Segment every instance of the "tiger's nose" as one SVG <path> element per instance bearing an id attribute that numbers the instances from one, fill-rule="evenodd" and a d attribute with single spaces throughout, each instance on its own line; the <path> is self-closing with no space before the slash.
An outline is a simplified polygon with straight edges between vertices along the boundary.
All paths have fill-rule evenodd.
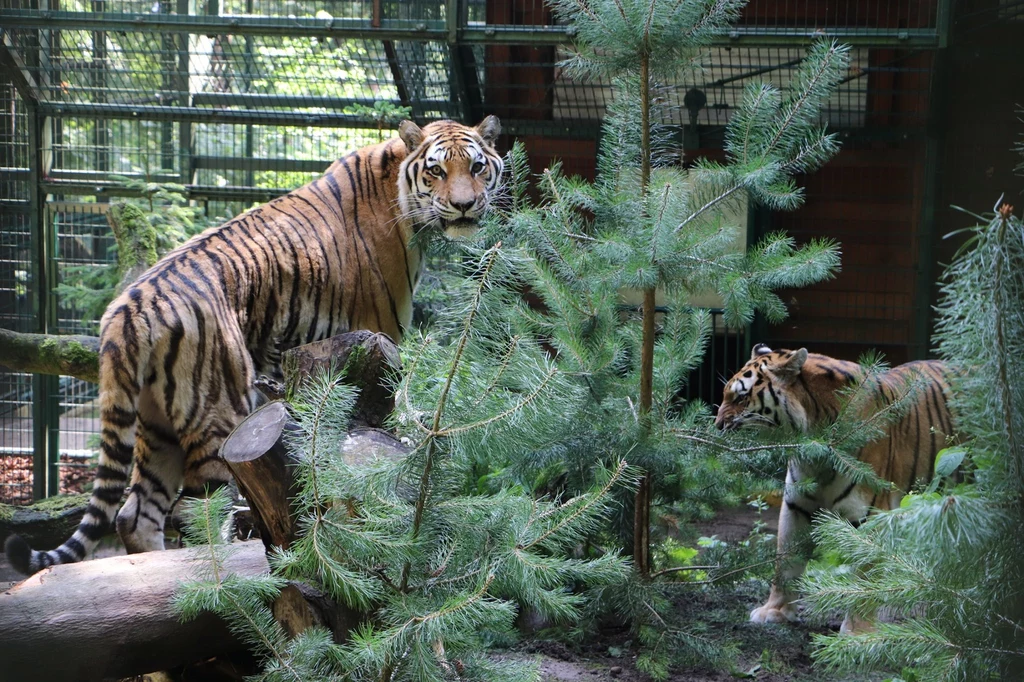
<path id="1" fill-rule="evenodd" d="M 450 201 L 452 207 L 461 212 L 465 214 L 472 209 L 475 204 L 475 199 L 471 199 L 468 201 L 456 201 L 454 200 Z"/>

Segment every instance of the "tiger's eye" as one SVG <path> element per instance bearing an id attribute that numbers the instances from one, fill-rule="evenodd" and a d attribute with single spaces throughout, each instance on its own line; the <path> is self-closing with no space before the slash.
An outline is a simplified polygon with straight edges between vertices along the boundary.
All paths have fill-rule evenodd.
<path id="1" fill-rule="evenodd" d="M 439 165 L 430 166 L 427 170 L 433 176 L 438 178 L 442 178 L 445 176 L 445 172 Z"/>
<path id="2" fill-rule="evenodd" d="M 479 174 L 483 170 L 485 166 L 482 162 L 477 161 L 472 165 L 471 170 L 471 174 L 475 175 Z"/>

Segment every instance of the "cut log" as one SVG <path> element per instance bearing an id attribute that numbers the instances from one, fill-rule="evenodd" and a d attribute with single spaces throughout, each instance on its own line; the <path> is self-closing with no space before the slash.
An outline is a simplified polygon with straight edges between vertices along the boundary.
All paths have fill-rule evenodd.
<path id="1" fill-rule="evenodd" d="M 222 444 L 220 454 L 229 467 L 242 495 L 249 503 L 254 523 L 268 551 L 275 547 L 288 548 L 296 537 L 297 521 L 290 501 L 298 491 L 294 489 L 293 467 L 296 458 L 284 442 L 284 432 L 298 428 L 289 418 L 286 406 L 280 402 L 272 402 L 258 408 L 237 426 Z"/>
<path id="2" fill-rule="evenodd" d="M 297 464 L 297 457 L 286 445 L 287 434 L 300 429 L 290 418 L 284 403 L 274 402 L 260 407 L 239 424 L 223 442 L 220 453 L 231 471 L 243 496 L 249 503 L 254 522 L 268 551 L 275 547 L 288 548 L 296 537 L 298 520 L 291 501 L 298 491 L 295 484 L 293 467 Z M 346 462 L 353 465 L 365 465 L 376 459 L 404 457 L 411 450 L 388 431 L 369 427 L 352 429 L 338 446 Z"/>
<path id="3" fill-rule="evenodd" d="M 388 375 L 401 369 L 400 358 L 396 344 L 385 334 L 359 330 L 297 347 L 285 352 L 282 357 L 282 370 L 285 376 L 288 395 L 292 395 L 317 369 L 335 367 L 343 371 L 343 381 L 359 388 L 360 393 L 352 414 L 352 424 L 381 427 L 394 408 L 394 397 Z"/>
<path id="4" fill-rule="evenodd" d="M 49 567 L 0 595 L 0 680 L 92 680 L 137 675 L 170 668 L 243 648 L 221 621 L 210 613 L 183 625 L 169 606 L 171 597 L 193 568 L 195 549 L 181 549 L 113 557 Z M 269 569 L 264 548 L 259 542 L 237 543 L 237 550 L 226 559 L 225 567 L 232 573 L 244 576 L 264 575 Z"/>
<path id="5" fill-rule="evenodd" d="M 288 394 L 293 394 L 318 368 L 342 367 L 344 380 L 361 389 L 351 420 L 354 430 L 340 447 L 358 463 L 378 456 L 399 456 L 404 453 L 401 444 L 386 432 L 377 430 L 394 408 L 394 398 L 387 375 L 399 369 L 400 363 L 397 347 L 386 335 L 360 330 L 291 349 L 281 359 Z M 285 444 L 285 434 L 298 428 L 290 419 L 285 404 L 272 401 L 256 410 L 234 429 L 221 446 L 220 455 L 227 463 L 243 495 L 250 505 L 255 523 L 268 550 L 275 546 L 288 549 L 297 533 L 297 520 L 290 501 L 296 494 L 292 469 L 296 457 Z"/>

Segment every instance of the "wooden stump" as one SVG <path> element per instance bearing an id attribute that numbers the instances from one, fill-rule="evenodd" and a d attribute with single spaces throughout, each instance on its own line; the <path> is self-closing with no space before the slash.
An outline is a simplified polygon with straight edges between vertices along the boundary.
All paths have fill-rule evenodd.
<path id="1" fill-rule="evenodd" d="M 293 467 L 297 458 L 284 443 L 284 435 L 287 430 L 297 430 L 297 426 L 290 421 L 286 406 L 280 402 L 272 402 L 258 408 L 237 426 L 222 444 L 220 455 L 225 460 L 235 479 L 241 493 L 249 503 L 255 525 L 268 551 L 274 547 L 289 548 L 297 533 L 297 521 L 290 501 L 298 491 L 294 487 Z"/>
<path id="2" fill-rule="evenodd" d="M 389 375 L 401 369 L 400 358 L 397 347 L 387 335 L 361 330 L 343 334 L 286 351 L 282 357 L 282 369 L 286 378 L 287 395 L 292 395 L 304 381 L 316 371 L 334 366 L 343 372 L 343 381 L 359 388 L 360 392 L 352 416 L 353 424 L 381 427 L 394 408 L 394 398 Z"/>

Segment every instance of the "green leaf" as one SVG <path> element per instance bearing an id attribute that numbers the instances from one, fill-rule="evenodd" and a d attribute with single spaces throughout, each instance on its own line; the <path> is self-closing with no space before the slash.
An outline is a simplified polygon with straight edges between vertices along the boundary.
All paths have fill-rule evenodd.
<path id="1" fill-rule="evenodd" d="M 951 476 L 961 464 L 967 455 L 967 449 L 962 446 L 953 446 L 939 451 L 936 456 L 935 467 L 935 472 L 936 476 L 945 478 Z"/>

